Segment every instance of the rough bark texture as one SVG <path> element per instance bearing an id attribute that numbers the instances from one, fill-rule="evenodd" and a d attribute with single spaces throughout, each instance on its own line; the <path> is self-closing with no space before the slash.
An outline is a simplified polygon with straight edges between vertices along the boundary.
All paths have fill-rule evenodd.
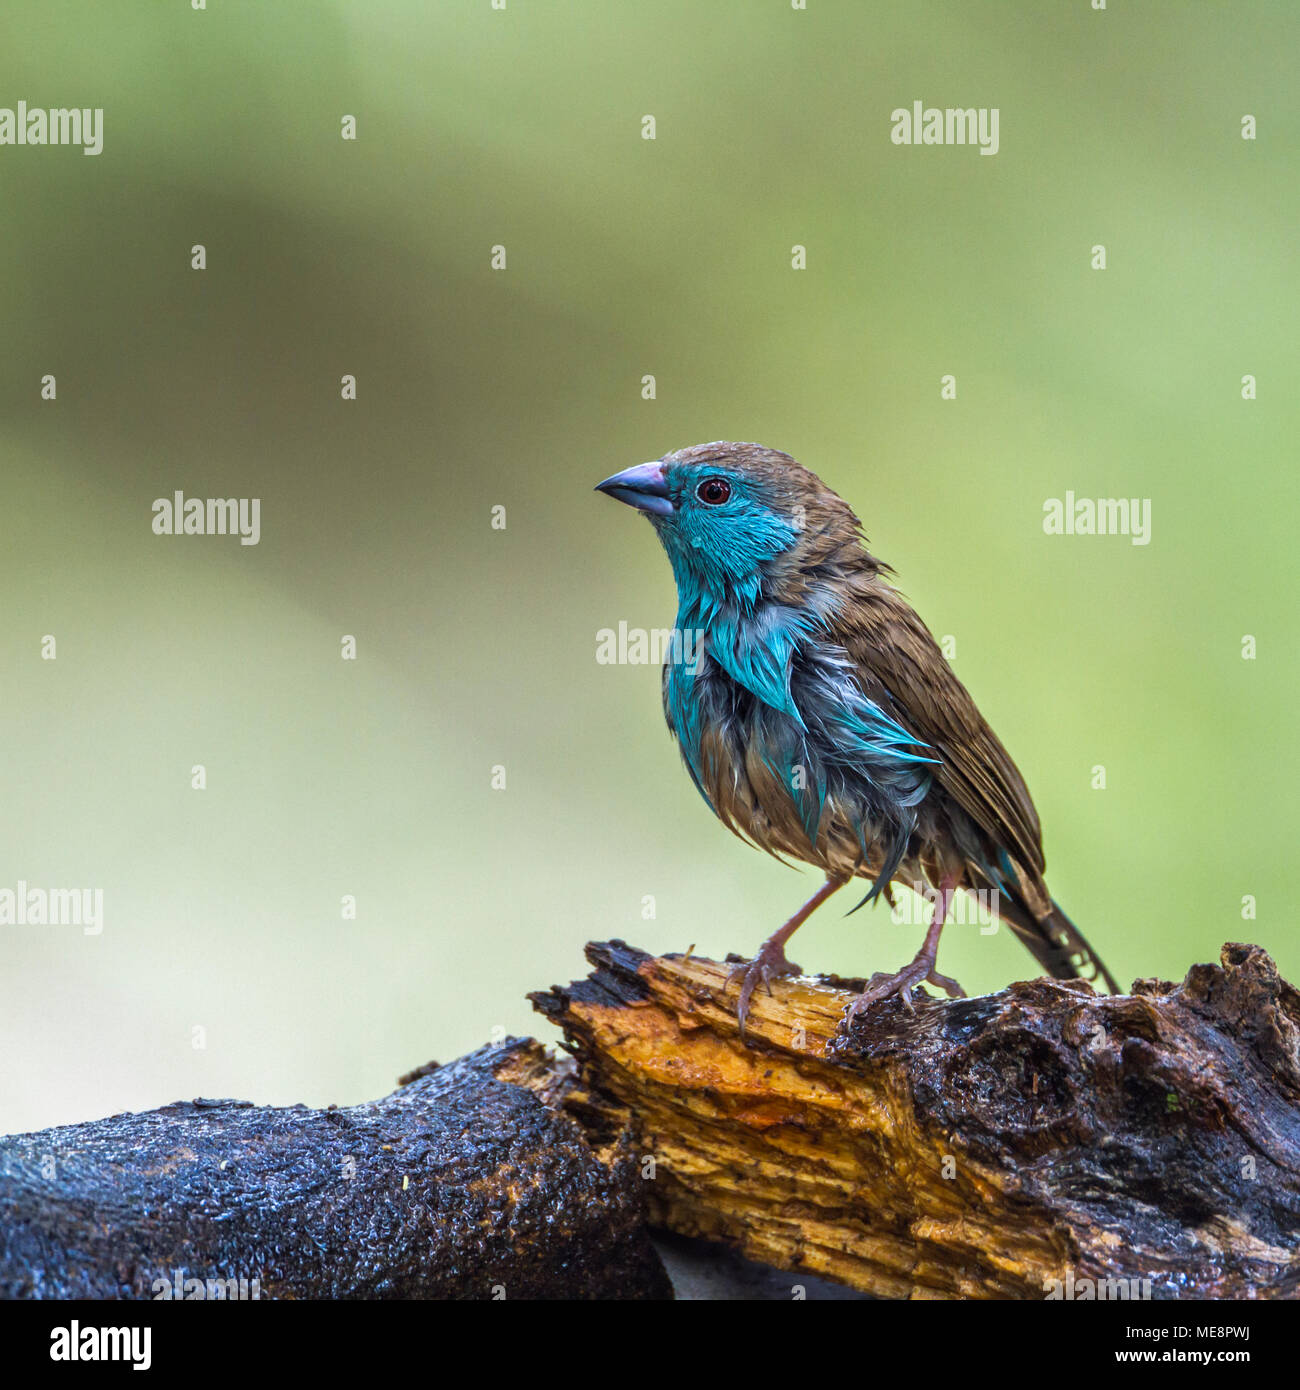
<path id="1" fill-rule="evenodd" d="M 257 1280 L 266 1298 L 639 1298 L 672 1296 L 666 1276 L 644 1228 L 643 1183 L 617 1137 L 597 1151 L 552 1100 L 563 1079 L 538 1043 L 515 1041 L 478 1051 L 448 1066 L 421 1068 L 391 1096 L 371 1104 L 324 1110 L 258 1108 L 241 1101 L 178 1102 L 161 1110 L 0 1139 L 0 1297 L 150 1298 L 155 1279 L 227 1280 Z"/>
<path id="2" fill-rule="evenodd" d="M 1194 965 L 1181 985 L 1139 980 L 1130 996 L 1096 997 L 1088 985 L 1037 980 L 979 999 L 919 1002 L 912 1015 L 895 999 L 876 1006 L 840 1035 L 843 1005 L 862 982 L 796 980 L 755 993 L 747 1049 L 739 1039 L 726 966 L 702 959 L 649 956 L 616 942 L 588 947 L 590 978 L 534 997 L 537 1007 L 561 1027 L 581 1072 L 563 1102 L 600 1144 L 632 1127 L 638 1149 L 655 1160 L 655 1181 L 648 1183 L 652 1220 L 683 1235 L 725 1240 L 752 1259 L 827 1276 L 878 1295 L 926 1297 L 1293 1297 L 1300 1265 L 1300 997 L 1258 946 L 1226 945 L 1219 965 Z"/>

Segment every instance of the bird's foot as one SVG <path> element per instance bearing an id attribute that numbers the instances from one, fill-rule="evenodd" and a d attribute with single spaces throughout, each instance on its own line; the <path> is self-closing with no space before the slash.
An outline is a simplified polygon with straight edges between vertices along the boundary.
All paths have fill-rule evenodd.
<path id="1" fill-rule="evenodd" d="M 740 1033 L 743 1040 L 751 998 L 758 984 L 762 983 L 771 995 L 771 980 L 783 976 L 797 976 L 803 973 L 801 967 L 789 960 L 784 953 L 783 943 L 768 941 L 750 961 L 741 963 L 732 969 L 728 976 L 724 989 L 730 987 L 733 982 L 740 980 L 740 991 L 736 1012 Z"/>
<path id="2" fill-rule="evenodd" d="M 931 984 L 943 990 L 952 998 L 965 998 L 966 993 L 959 983 L 937 971 L 933 954 L 923 950 L 911 963 L 893 974 L 873 974 L 866 990 L 848 1005 L 844 1020 L 846 1024 L 863 1013 L 873 1004 L 895 995 L 899 996 L 908 1012 L 915 1012 L 911 992 L 922 983 Z"/>

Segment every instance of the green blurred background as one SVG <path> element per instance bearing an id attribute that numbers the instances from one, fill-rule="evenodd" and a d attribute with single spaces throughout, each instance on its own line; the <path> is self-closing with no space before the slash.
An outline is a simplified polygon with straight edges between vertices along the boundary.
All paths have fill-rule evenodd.
<path id="1" fill-rule="evenodd" d="M 1052 888 L 1118 974 L 1178 977 L 1229 939 L 1259 940 L 1300 976 L 1300 944 L 1285 905 L 1295 831 L 1297 263 L 1300 11 L 1278 4 L 884 4 L 775 0 L 392 3 L 21 3 L 0 16 L 0 103 L 105 107 L 105 152 L 0 147 L 0 387 L 4 512 L 0 885 L 102 886 L 106 928 L 0 927 L 0 1129 L 20 1130 L 198 1095 L 345 1104 L 386 1092 L 399 1072 L 514 1031 L 551 1036 L 523 995 L 583 972 L 582 943 L 619 934 L 649 949 L 752 950 L 816 885 L 728 836 L 693 791 L 662 724 L 657 668 L 596 664 L 598 629 L 671 623 L 672 580 L 649 527 L 590 488 L 613 470 L 704 439 L 754 439 L 792 452 L 847 498 L 936 635 L 956 637 L 955 667 L 1021 766 L 1042 813 Z M 793 954 L 806 968 L 865 974 L 909 959 L 922 930 L 829 907 L 801 931 Z M 889 112 L 914 102 L 1000 108 L 1000 153 L 891 145 Z M 1153 541 L 1044 535 L 1042 503 L 1065 494 L 1151 498 Z M 152 534 L 153 498 L 259 496 L 262 542 Z M 1033 972 L 1022 947 L 965 927 L 948 932 L 940 966 L 977 992 Z"/>

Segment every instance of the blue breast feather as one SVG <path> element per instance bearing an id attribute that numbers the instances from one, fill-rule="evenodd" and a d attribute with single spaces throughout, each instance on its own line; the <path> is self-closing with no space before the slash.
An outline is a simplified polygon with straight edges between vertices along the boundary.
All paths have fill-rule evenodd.
<path id="1" fill-rule="evenodd" d="M 675 660 L 665 668 L 664 710 L 695 785 L 714 810 L 704 787 L 734 773 L 733 767 L 704 766 L 703 735 L 711 733 L 709 748 L 733 762 L 754 750 L 789 794 L 810 843 L 815 844 L 828 797 L 849 813 L 867 861 L 873 844 L 883 857 L 867 901 L 879 894 L 897 869 L 917 822 L 916 809 L 930 791 L 935 755 L 861 691 L 847 653 L 826 638 L 824 617 L 815 604 L 798 609 L 772 602 L 751 605 L 688 595 L 679 610 L 677 651 L 699 654 L 695 665 Z M 686 633 L 703 634 L 703 640 L 682 641 Z"/>

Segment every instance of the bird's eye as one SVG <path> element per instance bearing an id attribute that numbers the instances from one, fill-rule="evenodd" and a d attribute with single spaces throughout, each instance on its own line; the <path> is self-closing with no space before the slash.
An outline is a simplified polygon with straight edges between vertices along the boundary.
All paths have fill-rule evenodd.
<path id="1" fill-rule="evenodd" d="M 719 477 L 712 477 L 704 480 L 697 486 L 696 495 L 700 501 L 712 506 L 720 505 L 724 503 L 730 498 L 732 489 L 730 484 L 726 479 Z"/>

